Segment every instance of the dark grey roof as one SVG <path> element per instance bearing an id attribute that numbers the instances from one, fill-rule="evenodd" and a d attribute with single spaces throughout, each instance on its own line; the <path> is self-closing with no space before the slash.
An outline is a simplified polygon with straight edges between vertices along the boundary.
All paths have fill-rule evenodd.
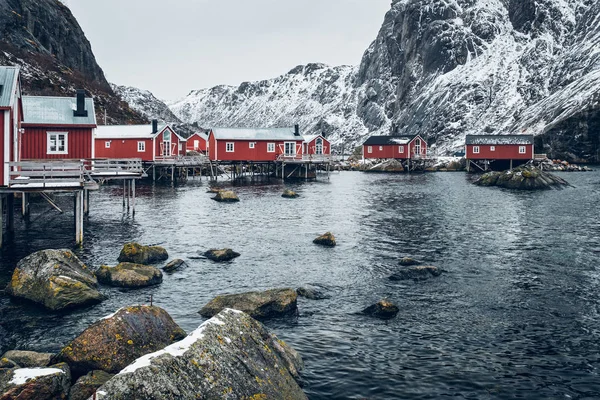
<path id="1" fill-rule="evenodd" d="M 22 96 L 23 103 L 24 123 L 33 124 L 73 125 L 96 125 L 96 119 L 93 99 L 88 97 L 85 100 L 85 108 L 88 112 L 87 116 L 82 117 L 74 116 L 74 112 L 77 100 L 75 97 L 60 97 L 38 96 Z"/>
<path id="2" fill-rule="evenodd" d="M 0 107 L 8 107 L 12 106 L 12 102 L 15 100 L 13 95 L 18 81 L 19 71 L 19 67 L 0 66 Z"/>
<path id="3" fill-rule="evenodd" d="M 367 139 L 364 143 L 364 145 L 396 145 L 407 144 L 411 142 L 417 135 L 410 135 L 394 136 L 386 135 L 384 136 L 372 136 Z"/>
<path id="4" fill-rule="evenodd" d="M 534 135 L 466 135 L 466 144 L 469 145 L 530 145 L 534 144 Z"/>
<path id="5" fill-rule="evenodd" d="M 293 141 L 304 140 L 302 136 L 295 136 L 295 127 L 288 127 L 286 128 L 213 128 L 212 131 L 216 139 L 221 140 L 286 140 Z"/>

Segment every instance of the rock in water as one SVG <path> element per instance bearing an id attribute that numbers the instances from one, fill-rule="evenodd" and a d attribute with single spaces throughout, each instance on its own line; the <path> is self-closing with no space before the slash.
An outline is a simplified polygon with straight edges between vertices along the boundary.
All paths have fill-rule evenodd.
<path id="1" fill-rule="evenodd" d="M 57 360 L 67 362 L 76 375 L 82 375 L 94 370 L 101 370 L 111 373 L 117 373 L 137 358 L 149 353 L 159 350 L 172 343 L 185 337 L 185 333 L 172 319 L 166 311 L 158 307 L 142 306 L 132 306 L 120 309 L 114 314 L 100 320 L 89 327 L 75 339 L 64 347 L 56 357 Z"/>
<path id="2" fill-rule="evenodd" d="M 320 236 L 313 240 L 313 243 L 324 246 L 328 247 L 332 247 L 336 246 L 336 240 L 333 234 L 329 232 L 326 232 L 326 233 Z"/>
<path id="3" fill-rule="evenodd" d="M 291 190 L 287 189 L 283 191 L 282 197 L 287 198 L 296 198 L 300 196 L 295 192 Z"/>
<path id="4" fill-rule="evenodd" d="M 203 254 L 204 256 L 213 261 L 222 262 L 229 261 L 240 256 L 241 254 L 233 251 L 232 249 L 226 249 L 221 249 L 220 250 L 214 249 L 209 250 Z"/>
<path id="5" fill-rule="evenodd" d="M 119 373 L 96 391 L 101 400 L 163 400 L 172 399 L 185 400 L 208 399 L 282 399 L 291 400 L 308 399 L 297 383 L 303 364 L 301 357 L 292 349 L 270 332 L 260 323 L 241 312 L 227 309 L 203 324 L 183 340 L 154 353 L 140 358 Z"/>
<path id="6" fill-rule="evenodd" d="M 19 261 L 6 290 L 12 296 L 29 300 L 41 304 L 51 310 L 58 310 L 98 303 L 106 298 L 97 290 L 97 279 L 89 269 L 69 250 L 43 250 L 32 254 Z"/>
<path id="7" fill-rule="evenodd" d="M 389 279 L 394 281 L 411 280 L 418 280 L 416 281 L 426 280 L 432 277 L 436 277 L 441 275 L 442 271 L 438 268 L 434 266 L 416 266 L 412 267 L 403 269 L 396 273 L 390 276 Z"/>
<path id="8" fill-rule="evenodd" d="M 399 262 L 400 265 L 403 266 L 409 266 L 416 265 L 420 264 L 420 262 L 408 257 L 403 257 Z"/>
<path id="9" fill-rule="evenodd" d="M 239 202 L 239 198 L 238 197 L 233 191 L 222 190 L 216 193 L 218 194 L 212 199 L 221 202 Z"/>
<path id="10" fill-rule="evenodd" d="M 377 164 L 365 171 L 367 172 L 393 172 L 397 173 L 406 171 L 402 165 L 399 161 L 392 159 L 393 160 L 388 160 L 381 163 Z"/>
<path id="11" fill-rule="evenodd" d="M 398 307 L 392 303 L 386 300 L 380 300 L 379 302 L 373 305 L 366 308 L 362 311 L 363 314 L 383 319 L 390 319 L 395 317 L 399 311 Z"/>
<path id="12" fill-rule="evenodd" d="M 104 284 L 129 288 L 134 288 L 145 287 L 160 284 L 163 278 L 162 272 L 154 267 L 146 265 L 123 262 L 114 267 L 102 266 L 96 271 L 96 275 L 99 281 Z"/>
<path id="13" fill-rule="evenodd" d="M 170 262 L 163 267 L 163 271 L 168 272 L 168 273 L 173 272 L 178 269 L 182 267 L 187 265 L 184 260 L 179 259 L 175 259 Z"/>
<path id="14" fill-rule="evenodd" d="M 118 262 L 128 262 L 138 264 L 150 264 L 168 260 L 168 253 L 163 247 L 157 246 L 144 246 L 137 243 L 126 243 L 122 249 L 118 258 Z"/>
<path id="15" fill-rule="evenodd" d="M 69 392 L 69 400 L 86 400 L 92 397 L 95 391 L 113 377 L 115 375 L 99 370 L 95 370 L 79 378 L 71 388 Z"/>
<path id="16" fill-rule="evenodd" d="M 328 294 L 324 293 L 320 288 L 312 287 L 300 287 L 296 289 L 296 293 L 300 296 L 312 300 L 319 300 L 328 299 L 332 297 Z"/>
<path id="17" fill-rule="evenodd" d="M 248 314 L 253 318 L 262 319 L 292 314 L 297 313 L 297 293 L 292 289 L 287 288 L 283 289 L 274 289 L 261 292 L 250 292 L 238 294 L 226 295 L 217 296 L 201 309 L 199 312 L 203 317 L 211 317 L 217 314 L 226 308 L 230 308 L 242 311 Z"/>
<path id="18" fill-rule="evenodd" d="M 569 185 L 566 181 L 548 172 L 543 171 L 533 166 L 525 165 L 514 169 L 502 172 L 493 172 L 485 173 L 473 183 L 480 186 L 496 186 L 510 189 L 527 190 L 535 190 L 555 188 Z"/>
<path id="19" fill-rule="evenodd" d="M 32 351 L 10 350 L 12 351 L 8 351 L 2 355 L 2 359 L 6 358 L 14 362 L 19 366 L 24 368 L 43 367 L 50 365 L 52 357 L 55 355 L 51 353 L 40 353 Z"/>
<path id="20" fill-rule="evenodd" d="M 61 363 L 47 368 L 16 368 L 6 371 L 0 375 L 0 399 L 5 400 L 49 400 L 66 399 L 68 395 L 71 381 L 71 376 L 68 364 Z"/>

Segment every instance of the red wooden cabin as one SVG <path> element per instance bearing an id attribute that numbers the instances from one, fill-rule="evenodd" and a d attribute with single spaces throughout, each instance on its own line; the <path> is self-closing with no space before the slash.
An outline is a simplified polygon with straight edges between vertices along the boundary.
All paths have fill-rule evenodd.
<path id="1" fill-rule="evenodd" d="M 294 127 L 253 129 L 249 128 L 214 128 L 209 132 L 208 149 L 208 154 L 211 161 L 232 161 L 265 162 L 288 158 L 301 158 L 304 139 L 300 134 L 298 126 Z"/>
<path id="2" fill-rule="evenodd" d="M 0 186 L 8 186 L 10 168 L 8 163 L 19 161 L 20 147 L 19 133 L 21 128 L 22 118 L 23 113 L 22 104 L 20 76 L 20 71 L 18 67 L 14 67 L 0 66 Z"/>
<path id="3" fill-rule="evenodd" d="M 322 135 L 310 135 L 308 136 L 304 136 L 303 151 L 303 155 L 321 155 L 326 156 L 331 155 L 331 145 L 329 141 Z"/>
<path id="4" fill-rule="evenodd" d="M 96 126 L 96 119 L 93 98 L 85 98 L 85 91 L 79 90 L 76 97 L 57 97 L 23 96 L 23 109 L 24 115 L 22 127 L 21 150 L 21 160 L 68 159 L 85 159 L 94 158 L 94 135 Z"/>
<path id="5" fill-rule="evenodd" d="M 207 149 L 208 133 L 201 132 L 197 132 L 192 135 L 187 139 L 186 148 L 187 151 L 194 151 L 198 152 L 205 153 Z"/>
<path id="6" fill-rule="evenodd" d="M 532 160 L 534 157 L 534 135 L 466 135 L 466 147 L 465 152 L 467 160 Z"/>
<path id="7" fill-rule="evenodd" d="M 419 135 L 406 135 L 402 136 L 371 136 L 363 143 L 363 159 L 394 159 L 409 160 L 422 159 L 427 157 L 427 150 L 428 146 L 426 141 Z"/>
<path id="8" fill-rule="evenodd" d="M 157 121 L 154 119 L 151 125 L 112 125 L 98 126 L 96 133 L 95 150 L 95 158 L 121 159 L 126 158 L 140 158 L 144 161 L 148 162 L 152 162 L 161 157 L 170 158 L 185 155 L 185 139 L 178 135 L 174 131 L 170 126 L 166 125 L 159 127 Z"/>

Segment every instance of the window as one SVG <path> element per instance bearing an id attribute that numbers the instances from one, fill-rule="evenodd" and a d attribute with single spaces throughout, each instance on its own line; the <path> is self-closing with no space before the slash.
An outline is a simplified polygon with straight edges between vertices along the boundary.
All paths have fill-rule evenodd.
<path id="1" fill-rule="evenodd" d="M 275 143 L 268 143 L 267 146 L 267 152 L 273 153 L 274 151 L 275 153 Z"/>
<path id="2" fill-rule="evenodd" d="M 106 141 L 105 144 L 105 148 L 110 148 L 111 146 L 111 141 Z"/>
<path id="3" fill-rule="evenodd" d="M 234 152 L 234 143 L 232 142 L 227 142 L 226 145 L 226 152 Z"/>
<path id="4" fill-rule="evenodd" d="M 404 153 L 404 146 L 399 146 L 399 153 Z"/>
<path id="5" fill-rule="evenodd" d="M 181 142 L 179 142 L 178 147 L 178 151 L 181 153 L 183 150 L 183 143 Z"/>
<path id="6" fill-rule="evenodd" d="M 138 147 L 137 145 L 138 149 L 138 152 L 145 152 L 145 143 L 144 141 L 140 141 L 137 143 Z"/>
<path id="7" fill-rule="evenodd" d="M 478 146 L 473 146 L 473 153 L 475 154 L 479 154 L 480 152 L 480 147 Z"/>
<path id="8" fill-rule="evenodd" d="M 65 133 L 57 132 L 47 132 L 47 154 L 68 154 L 68 133 L 64 132 Z"/>
<path id="9" fill-rule="evenodd" d="M 379 146 L 379 150 L 382 151 L 383 150 L 383 146 Z"/>
<path id="10" fill-rule="evenodd" d="M 372 146 L 368 146 L 367 151 L 368 153 L 372 153 Z"/>
<path id="11" fill-rule="evenodd" d="M 495 151 L 495 146 L 490 146 L 490 151 L 493 152 Z"/>
<path id="12" fill-rule="evenodd" d="M 323 153 L 323 139 L 321 138 L 317 138 L 315 142 L 315 154 L 320 155 L 324 154 Z"/>
<path id="13" fill-rule="evenodd" d="M 249 148 L 252 149 L 256 148 L 255 147 L 255 142 L 250 142 L 249 144 Z"/>
<path id="14" fill-rule="evenodd" d="M 519 154 L 525 154 L 526 152 L 526 146 L 519 146 Z"/>
<path id="15" fill-rule="evenodd" d="M 199 148 L 199 140 L 194 140 L 193 144 L 194 146 L 194 150 L 200 149 Z"/>

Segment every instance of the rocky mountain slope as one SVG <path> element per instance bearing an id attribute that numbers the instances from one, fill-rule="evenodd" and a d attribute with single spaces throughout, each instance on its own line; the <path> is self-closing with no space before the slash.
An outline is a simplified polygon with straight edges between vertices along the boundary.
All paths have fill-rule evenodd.
<path id="1" fill-rule="evenodd" d="M 566 159 L 597 161 L 599 156 L 600 106 L 600 2 L 593 0 L 394 0 L 377 38 L 366 51 L 359 67 L 328 67 L 318 64 L 298 67 L 287 74 L 271 80 L 243 84 L 238 87 L 220 86 L 210 89 L 192 91 L 188 96 L 169 105 L 177 116 L 187 122 L 198 122 L 206 126 L 270 126 L 300 123 L 305 132 L 327 132 L 335 143 L 359 144 L 367 134 L 409 133 L 427 136 L 438 153 L 447 153 L 462 148 L 465 134 L 498 133 L 532 133 L 537 135 L 537 149 Z"/>
<path id="2" fill-rule="evenodd" d="M 99 123 L 104 120 L 105 109 L 108 123 L 138 123 L 147 122 L 146 118 L 133 110 L 113 92 L 95 58 L 89 42 L 68 7 L 56 0 L 0 0 L 0 65 L 17 65 L 22 67 L 23 93 L 33 95 L 74 95 L 76 89 L 86 89 L 89 95 L 95 96 Z"/>

